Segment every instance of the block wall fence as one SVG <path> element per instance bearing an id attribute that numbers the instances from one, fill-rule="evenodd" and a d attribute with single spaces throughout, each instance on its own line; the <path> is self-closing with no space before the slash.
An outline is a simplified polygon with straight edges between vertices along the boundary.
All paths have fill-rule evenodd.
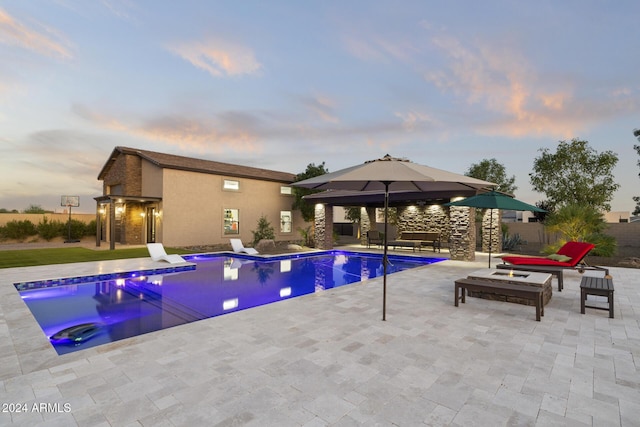
<path id="1" fill-rule="evenodd" d="M 35 225 L 43 221 L 43 217 L 47 217 L 48 220 L 67 223 L 69 217 L 69 213 L 50 213 L 40 214 L 0 213 L 0 226 L 3 226 L 12 221 L 21 221 L 28 220 Z M 74 214 L 72 211 L 71 218 L 85 223 L 87 224 L 96 219 L 96 213 L 86 214 Z"/>

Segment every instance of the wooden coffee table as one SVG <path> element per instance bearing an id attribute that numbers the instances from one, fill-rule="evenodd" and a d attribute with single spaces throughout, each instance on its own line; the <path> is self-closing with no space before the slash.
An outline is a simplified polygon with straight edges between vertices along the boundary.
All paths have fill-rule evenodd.
<path id="1" fill-rule="evenodd" d="M 552 296 L 552 275 L 546 273 L 489 269 L 482 269 L 470 273 L 467 278 L 485 281 L 525 286 L 534 286 L 543 288 L 543 304 L 547 304 L 550 300 Z M 489 299 L 511 302 L 528 305 L 532 305 L 531 301 L 517 298 L 491 294 L 482 295 L 478 294 L 474 295 L 474 292 L 470 292 L 469 295 Z"/>

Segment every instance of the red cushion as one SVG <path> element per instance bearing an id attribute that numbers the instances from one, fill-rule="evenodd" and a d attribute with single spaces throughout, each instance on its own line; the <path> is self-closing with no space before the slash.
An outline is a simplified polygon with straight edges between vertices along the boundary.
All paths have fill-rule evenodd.
<path id="1" fill-rule="evenodd" d="M 563 255 L 571 257 L 571 261 L 565 262 L 556 261 L 545 257 L 530 257 L 508 256 L 502 257 L 502 261 L 516 265 L 540 265 L 564 267 L 574 267 L 587 255 L 589 251 L 596 247 L 594 244 L 586 242 L 579 242 L 571 241 L 564 244 L 557 252 L 557 254 Z"/>
<path id="2" fill-rule="evenodd" d="M 547 266 L 570 267 L 575 266 L 569 262 L 563 262 L 552 260 L 548 258 L 544 257 L 536 257 L 514 256 L 506 256 L 501 258 L 505 262 L 516 265 L 543 265 Z"/>
<path id="3" fill-rule="evenodd" d="M 595 248 L 594 244 L 586 242 L 581 242 L 571 241 L 564 244 L 557 252 L 557 254 L 565 255 L 571 257 L 573 260 L 569 261 L 575 265 L 579 262 L 586 256 L 588 252 Z"/>

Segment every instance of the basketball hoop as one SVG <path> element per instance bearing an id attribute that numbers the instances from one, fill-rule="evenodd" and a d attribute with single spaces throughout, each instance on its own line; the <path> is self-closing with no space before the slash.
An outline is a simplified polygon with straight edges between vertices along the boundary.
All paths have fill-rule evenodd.
<path id="1" fill-rule="evenodd" d="M 81 240 L 73 239 L 71 237 L 71 213 L 72 207 L 79 207 L 80 205 L 79 200 L 79 196 L 74 196 L 62 195 L 61 198 L 61 206 L 69 208 L 68 209 L 69 216 L 68 221 L 68 239 L 63 243 L 76 243 Z"/>

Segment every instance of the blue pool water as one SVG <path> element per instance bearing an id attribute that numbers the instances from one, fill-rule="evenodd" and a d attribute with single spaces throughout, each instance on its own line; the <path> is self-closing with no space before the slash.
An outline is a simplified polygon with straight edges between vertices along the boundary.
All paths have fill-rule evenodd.
<path id="1" fill-rule="evenodd" d="M 266 261 L 249 257 L 210 255 L 193 256 L 188 260 L 196 263 L 196 268 L 186 271 L 161 270 L 65 280 L 15 284 L 21 296 L 48 337 L 56 337 L 50 341 L 59 355 L 174 326 L 353 283 L 367 280 L 382 275 L 382 256 L 360 253 L 331 251 L 318 254 L 276 258 Z M 443 259 L 389 256 L 390 264 L 388 274 L 436 262 Z M 70 337 L 58 333 L 68 328 L 72 328 Z"/>

